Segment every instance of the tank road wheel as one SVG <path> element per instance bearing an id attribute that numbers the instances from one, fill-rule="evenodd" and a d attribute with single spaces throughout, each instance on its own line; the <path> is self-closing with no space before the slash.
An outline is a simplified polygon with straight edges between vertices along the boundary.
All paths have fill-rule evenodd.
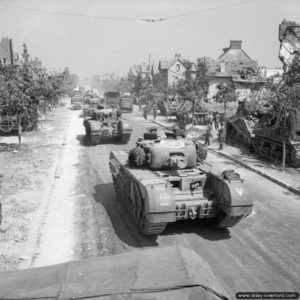
<path id="1" fill-rule="evenodd" d="M 98 145 L 100 142 L 101 136 L 99 135 L 91 135 L 91 133 L 89 137 L 91 145 Z"/>
<path id="2" fill-rule="evenodd" d="M 220 229 L 224 229 L 226 228 L 235 226 L 242 218 L 242 216 L 227 216 L 225 212 L 221 211 L 219 211 L 216 216 L 215 218 L 211 219 L 211 225 L 216 228 Z"/>
<path id="3" fill-rule="evenodd" d="M 167 225 L 167 223 L 149 223 L 148 219 L 147 218 L 144 214 L 141 214 L 139 220 L 139 227 L 141 232 L 145 235 L 158 235 L 162 233 L 165 229 Z"/>

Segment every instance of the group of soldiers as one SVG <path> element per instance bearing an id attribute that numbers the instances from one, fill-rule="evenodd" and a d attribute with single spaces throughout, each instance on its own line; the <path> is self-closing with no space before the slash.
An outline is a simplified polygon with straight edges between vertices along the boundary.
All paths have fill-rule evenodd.
<path id="1" fill-rule="evenodd" d="M 208 116 L 206 133 L 205 134 L 205 145 L 210 146 L 211 144 L 212 133 L 213 129 L 214 124 L 214 129 L 218 132 L 219 150 L 223 150 L 225 139 L 225 134 L 224 121 L 221 117 L 218 112 L 213 113 Z M 186 126 L 188 122 L 188 112 L 182 111 L 177 114 L 177 121 L 178 125 L 175 125 L 174 129 L 174 133 L 181 136 L 185 136 Z M 156 119 L 158 106 L 156 102 L 151 106 L 149 102 L 144 106 L 143 111 L 143 115 L 145 120 L 147 120 L 148 115 L 152 110 L 154 120 Z M 139 110 L 142 110 L 141 106 L 139 104 Z"/>
<path id="2" fill-rule="evenodd" d="M 219 114 L 217 112 L 213 115 L 211 114 L 208 119 L 207 123 L 207 127 L 205 135 L 205 145 L 210 146 L 211 142 L 213 126 L 214 123 L 215 130 L 218 132 L 219 150 L 223 150 L 225 139 L 225 131 L 223 119 L 221 122 Z"/>
<path id="3" fill-rule="evenodd" d="M 152 109 L 151 107 L 150 103 L 148 103 L 144 106 L 143 111 L 143 115 L 145 120 L 147 120 L 148 115 L 151 111 L 152 110 L 153 116 L 154 121 L 156 119 L 158 106 L 156 102 L 154 102 L 152 106 Z M 139 110 L 141 110 L 141 105 L 139 105 Z"/>

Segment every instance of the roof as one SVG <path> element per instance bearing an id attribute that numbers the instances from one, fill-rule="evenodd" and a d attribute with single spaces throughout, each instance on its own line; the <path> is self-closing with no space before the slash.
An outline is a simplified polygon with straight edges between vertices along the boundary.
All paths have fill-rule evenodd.
<path id="1" fill-rule="evenodd" d="M 173 58 L 175 59 L 167 60 L 160 60 L 159 63 L 159 68 L 162 69 L 169 69 L 177 62 L 181 63 L 186 69 L 187 67 L 188 62 L 189 64 L 188 60 L 187 60 L 180 58 Z"/>
<path id="2" fill-rule="evenodd" d="M 251 58 L 243 51 L 245 50 L 240 49 L 236 49 L 226 48 L 226 49 L 223 54 L 220 55 L 218 59 L 220 60 L 229 61 L 234 61 L 232 60 L 239 61 L 251 61 Z"/>
<path id="3" fill-rule="evenodd" d="M 172 59 L 170 60 L 161 60 L 159 61 L 160 69 L 168 69 L 172 66 L 174 65 L 177 60 L 178 59 Z"/>
<path id="4" fill-rule="evenodd" d="M 179 246 L 171 246 L 137 251 L 133 251 L 117 255 L 107 256 L 43 267 L 24 270 L 4 272 L 0 272 L 0 299 L 81 299 L 85 298 L 102 299 L 181 299 L 183 294 L 186 298 L 193 299 L 197 294 L 197 299 L 208 300 L 226 299 L 223 289 L 216 279 L 207 263 L 192 250 Z"/>

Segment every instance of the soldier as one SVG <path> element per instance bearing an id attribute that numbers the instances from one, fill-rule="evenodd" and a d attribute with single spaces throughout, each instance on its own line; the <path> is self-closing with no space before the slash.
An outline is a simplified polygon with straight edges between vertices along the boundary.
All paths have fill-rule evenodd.
<path id="1" fill-rule="evenodd" d="M 144 110 L 143 115 L 145 120 L 147 120 L 148 110 L 148 104 L 146 104 L 144 108 Z"/>
<path id="2" fill-rule="evenodd" d="M 176 139 L 179 138 L 183 138 L 185 137 L 185 133 L 184 130 L 180 129 L 181 128 L 177 125 L 176 124 L 173 128 L 173 131 Z"/>
<path id="3" fill-rule="evenodd" d="M 214 116 L 215 130 L 218 131 L 219 129 L 219 123 L 220 122 L 219 118 L 220 120 L 219 115 L 217 111 Z"/>
<path id="4" fill-rule="evenodd" d="M 218 137 L 220 145 L 219 150 L 223 150 L 223 145 L 225 137 L 225 132 L 224 125 L 225 124 L 221 123 L 221 126 L 218 133 Z"/>
<path id="5" fill-rule="evenodd" d="M 211 122 L 208 122 L 206 131 L 205 136 L 205 144 L 203 145 L 207 145 L 210 146 L 211 142 L 212 132 L 212 127 Z"/>
<path id="6" fill-rule="evenodd" d="M 120 119 L 122 114 L 121 110 L 118 108 L 116 112 L 116 115 L 117 119 Z"/>
<path id="7" fill-rule="evenodd" d="M 153 108 L 153 118 L 155 121 L 157 114 L 157 103 L 154 103 Z"/>

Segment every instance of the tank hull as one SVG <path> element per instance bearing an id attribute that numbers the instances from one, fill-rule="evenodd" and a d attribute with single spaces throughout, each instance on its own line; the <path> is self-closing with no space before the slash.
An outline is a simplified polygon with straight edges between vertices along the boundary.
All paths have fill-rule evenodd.
<path id="1" fill-rule="evenodd" d="M 131 125 L 127 122 L 123 120 L 112 121 L 104 122 L 87 118 L 84 121 L 84 125 L 86 133 L 86 137 L 91 145 L 96 145 L 100 143 L 104 139 L 110 138 L 120 143 L 127 143 L 130 139 L 132 133 L 132 129 Z"/>
<path id="2" fill-rule="evenodd" d="M 263 129 L 257 129 L 253 131 L 255 135 L 252 141 L 252 145 L 256 153 L 262 156 L 267 159 L 276 163 L 281 163 L 283 154 L 283 133 L 278 130 L 265 128 Z M 296 168 L 300 167 L 300 140 L 296 142 L 291 140 L 288 137 L 285 142 L 286 152 L 286 163 L 292 167 Z"/>
<path id="3" fill-rule="evenodd" d="M 221 228 L 234 226 L 243 218 L 250 214 L 253 206 L 253 202 L 247 191 L 242 180 L 230 180 L 222 179 L 219 174 L 215 173 L 207 167 L 199 165 L 195 168 L 176 170 L 153 170 L 137 168 L 132 168 L 127 165 L 128 152 L 124 151 L 115 151 L 110 153 L 110 160 L 109 165 L 118 199 L 127 210 L 133 220 L 142 232 L 146 235 L 160 234 L 165 228 L 167 224 L 181 220 L 194 219 L 210 219 L 215 226 Z M 219 217 L 222 212 L 222 218 Z"/>

